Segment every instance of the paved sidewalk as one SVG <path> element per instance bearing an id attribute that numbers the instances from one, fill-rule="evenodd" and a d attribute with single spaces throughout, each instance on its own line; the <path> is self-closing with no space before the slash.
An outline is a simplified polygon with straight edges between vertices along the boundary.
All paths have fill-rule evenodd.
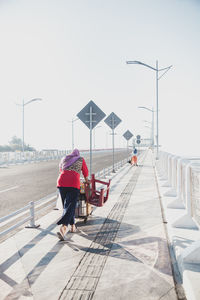
<path id="1" fill-rule="evenodd" d="M 0 299 L 28 299 L 41 300 L 46 299 L 50 300 L 65 299 L 100 299 L 105 298 L 109 299 L 138 300 L 177 300 L 172 274 L 171 265 L 156 183 L 151 152 L 149 151 L 145 157 L 139 161 L 139 167 L 133 167 L 128 164 L 119 170 L 112 180 L 110 196 L 107 203 L 101 208 L 97 208 L 86 224 L 81 220 L 77 220 L 78 232 L 73 234 L 69 233 L 67 241 L 62 242 L 57 239 L 56 233 L 58 229 L 56 222 L 62 211 L 53 211 L 39 220 L 40 227 L 36 229 L 23 229 L 14 236 L 0 244 Z"/>

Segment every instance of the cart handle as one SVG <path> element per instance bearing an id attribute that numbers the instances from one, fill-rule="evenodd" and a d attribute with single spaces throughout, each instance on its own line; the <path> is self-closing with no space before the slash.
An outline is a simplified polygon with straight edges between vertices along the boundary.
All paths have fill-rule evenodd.
<path id="1" fill-rule="evenodd" d="M 106 182 L 99 180 L 95 179 L 95 182 L 107 185 L 107 186 L 110 185 L 110 182 Z"/>

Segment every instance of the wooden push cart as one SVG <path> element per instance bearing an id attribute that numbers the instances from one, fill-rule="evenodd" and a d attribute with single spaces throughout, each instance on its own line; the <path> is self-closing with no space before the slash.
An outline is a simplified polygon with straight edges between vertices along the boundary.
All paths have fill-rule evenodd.
<path id="1" fill-rule="evenodd" d="M 108 199 L 110 187 L 111 180 L 110 179 L 107 183 L 101 180 L 96 179 L 94 174 L 92 174 L 91 179 L 89 184 L 84 183 L 81 184 L 80 195 L 76 212 L 76 217 L 84 218 L 84 222 L 86 222 L 88 218 L 89 215 L 91 215 L 94 206 L 98 207 L 102 207 Z M 97 182 L 98 183 L 102 185 L 99 191 L 96 186 Z"/>

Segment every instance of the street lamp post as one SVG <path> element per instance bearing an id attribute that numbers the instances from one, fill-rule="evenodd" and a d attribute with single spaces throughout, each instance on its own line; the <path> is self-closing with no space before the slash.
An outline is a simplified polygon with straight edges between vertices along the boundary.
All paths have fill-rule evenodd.
<path id="1" fill-rule="evenodd" d="M 151 126 L 152 132 L 151 130 L 152 140 L 152 146 L 154 146 L 154 112 L 155 112 L 153 108 L 151 109 L 147 107 L 143 106 L 139 106 L 138 108 L 143 109 L 145 109 L 151 112 L 152 112 L 152 119 Z"/>
<path id="2" fill-rule="evenodd" d="M 156 140 L 157 148 L 156 159 L 160 158 L 159 157 L 159 127 L 158 125 L 159 121 L 159 117 L 158 113 L 159 109 L 158 96 L 158 80 L 161 79 L 172 66 L 172 65 L 169 66 L 165 68 L 159 69 L 158 66 L 158 60 L 156 60 L 156 67 L 153 67 L 147 64 L 143 63 L 139 61 L 126 61 L 127 64 L 137 64 L 142 65 L 151 69 L 155 71 L 156 71 L 156 107 L 157 125 L 157 131 Z M 160 71 L 164 71 L 160 77 L 159 78 L 159 73 Z"/>
<path id="3" fill-rule="evenodd" d="M 152 127 L 151 127 L 147 125 L 144 126 L 149 129 L 150 129 L 150 133 L 151 131 L 150 135 L 151 147 L 152 145 Z"/>
<path id="4" fill-rule="evenodd" d="M 22 104 L 16 104 L 22 106 L 22 145 L 23 159 L 24 157 L 24 107 L 32 102 L 38 101 L 42 101 L 42 99 L 40 98 L 36 98 L 32 99 L 26 102 L 25 103 L 23 99 Z"/>
<path id="5" fill-rule="evenodd" d="M 73 117 L 71 122 L 72 124 L 72 152 L 74 148 L 74 122 L 78 120 L 80 118 L 75 118 L 74 120 Z"/>
<path id="6" fill-rule="evenodd" d="M 103 127 L 100 125 L 93 128 L 93 148 L 94 150 L 96 145 L 95 144 L 95 130 L 98 128 Z"/>
<path id="7" fill-rule="evenodd" d="M 146 127 L 150 129 L 151 131 L 150 138 L 152 148 L 154 143 L 153 142 L 153 133 L 154 135 L 153 130 L 153 126 L 152 122 L 150 122 L 146 120 L 144 120 L 145 126 Z M 148 124 L 152 125 L 151 126 L 151 127 L 147 125 Z"/>

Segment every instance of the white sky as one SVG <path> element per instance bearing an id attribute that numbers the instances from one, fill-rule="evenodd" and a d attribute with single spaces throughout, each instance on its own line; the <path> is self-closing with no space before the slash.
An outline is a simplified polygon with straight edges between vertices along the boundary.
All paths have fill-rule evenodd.
<path id="1" fill-rule="evenodd" d="M 138 65 L 126 65 L 126 60 L 138 60 L 154 67 L 157 59 L 161 68 L 173 65 L 173 67 L 159 82 L 159 136 L 162 149 L 175 154 L 200 155 L 199 129 L 200 95 L 200 36 L 200 0 L 68 0 L 0 0 L 0 99 L 1 103 L 0 118 L 0 145 L 7 144 L 13 135 L 22 138 L 22 115 L 21 108 L 15 104 L 38 97 L 42 98 L 43 102 L 33 102 L 25 107 L 25 142 L 38 149 L 47 148 L 71 149 L 71 125 L 69 121 L 92 99 L 108 116 L 112 111 L 123 120 L 116 130 L 115 146 L 126 146 L 126 142 L 122 135 L 128 129 L 135 135 L 140 134 L 146 138 L 151 131 L 144 126 L 143 120 L 151 121 L 151 112 L 136 108 L 139 106 L 156 107 L 155 80 L 155 71 Z M 75 137 L 75 146 L 82 149 L 89 148 L 89 130 L 80 120 L 74 123 Z M 95 142 L 97 148 L 111 147 L 111 138 L 108 126 L 102 122 L 96 131 Z"/>

